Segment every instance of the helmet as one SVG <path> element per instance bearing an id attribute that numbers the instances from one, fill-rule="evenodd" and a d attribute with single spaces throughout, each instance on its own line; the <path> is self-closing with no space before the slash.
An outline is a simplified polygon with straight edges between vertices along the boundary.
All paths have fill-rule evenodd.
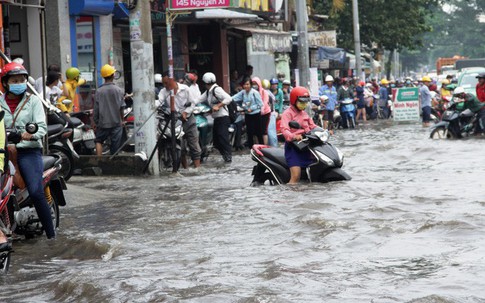
<path id="1" fill-rule="evenodd" d="M 432 81 L 430 77 L 428 76 L 423 76 L 421 81 L 424 82 L 431 82 Z"/>
<path id="2" fill-rule="evenodd" d="M 278 84 L 278 79 L 274 78 L 273 77 L 270 81 L 270 83 L 271 85 L 276 84 Z"/>
<path id="3" fill-rule="evenodd" d="M 108 64 L 106 64 L 101 68 L 100 72 L 102 77 L 105 78 L 112 76 L 116 71 L 116 69 L 112 66 Z"/>
<path id="4" fill-rule="evenodd" d="M 216 83 L 216 77 L 213 73 L 209 72 L 208 72 L 203 75 L 202 81 L 207 84 L 212 84 Z"/>
<path id="5" fill-rule="evenodd" d="M 187 73 L 185 76 L 185 80 L 188 82 L 193 83 L 195 83 L 197 78 L 195 74 L 191 73 Z"/>
<path id="6" fill-rule="evenodd" d="M 389 82 L 387 79 L 382 79 L 381 82 L 382 85 L 386 85 L 390 83 Z"/>
<path id="7" fill-rule="evenodd" d="M 155 83 L 162 83 L 162 75 L 158 73 L 154 75 L 154 79 Z"/>
<path id="8" fill-rule="evenodd" d="M 479 79 L 481 78 L 485 78 L 485 73 L 480 73 L 475 77 Z"/>
<path id="9" fill-rule="evenodd" d="M 334 78 L 330 75 L 327 75 L 325 78 L 325 82 L 334 82 Z"/>
<path id="10" fill-rule="evenodd" d="M 270 84 L 269 80 L 265 79 L 262 81 L 262 87 L 265 89 L 269 89 L 271 84 Z"/>
<path id="11" fill-rule="evenodd" d="M 80 74 L 80 70 L 74 67 L 71 67 L 66 70 L 66 78 L 70 80 L 74 80 L 78 78 Z"/>
<path id="12" fill-rule="evenodd" d="M 9 79 L 8 78 L 8 77 L 16 75 L 23 75 L 27 78 L 29 74 L 28 73 L 24 66 L 16 62 L 12 62 L 7 64 L 2 68 L 0 76 L 2 81 L 3 82 Z"/>
<path id="13" fill-rule="evenodd" d="M 455 91 L 454 89 L 453 95 L 460 95 L 465 93 L 465 92 L 464 88 L 460 86 L 460 87 L 455 88 Z"/>
<path id="14" fill-rule="evenodd" d="M 292 105 L 296 105 L 297 100 L 301 98 L 302 97 L 306 99 L 307 100 L 300 100 L 306 102 L 310 101 L 310 94 L 307 88 L 299 86 L 297 86 L 291 90 L 290 97 L 290 104 Z"/>
<path id="15" fill-rule="evenodd" d="M 290 80 L 285 80 L 281 83 L 284 85 L 291 85 L 291 84 Z"/>
<path id="16" fill-rule="evenodd" d="M 359 84 L 359 86 L 364 86 L 365 84 L 365 82 L 364 81 L 360 81 Z"/>
<path id="17" fill-rule="evenodd" d="M 450 84 L 450 81 L 448 79 L 444 79 L 441 81 L 442 85 L 446 85 Z"/>

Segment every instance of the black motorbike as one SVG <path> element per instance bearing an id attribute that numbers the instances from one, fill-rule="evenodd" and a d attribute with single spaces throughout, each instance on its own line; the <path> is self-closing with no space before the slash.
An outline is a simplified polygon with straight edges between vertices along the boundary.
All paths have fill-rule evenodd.
<path id="1" fill-rule="evenodd" d="M 175 132 L 175 140 L 176 144 L 175 149 L 175 159 L 172 155 L 172 139 L 171 116 L 170 108 L 161 105 L 157 110 L 157 114 L 158 124 L 157 129 L 158 139 L 157 144 L 159 160 L 159 170 L 163 171 L 174 167 L 174 165 L 178 168 L 181 162 L 182 142 L 184 134 L 182 123 L 178 116 L 176 117 Z"/>
<path id="2" fill-rule="evenodd" d="M 343 153 L 337 148 L 328 142 L 329 136 L 329 132 L 319 127 L 316 127 L 308 133 L 304 135 L 304 140 L 292 142 L 300 150 L 309 149 L 316 161 L 305 170 L 302 170 L 301 180 L 307 180 L 311 182 L 324 182 L 351 180 L 351 178 L 346 172 L 341 169 L 344 158 Z M 281 185 L 289 182 L 291 174 L 285 158 L 284 149 L 280 148 L 271 147 L 264 145 L 254 145 L 251 151 L 251 159 L 257 163 L 253 168 L 252 174 L 253 176 L 252 186 L 262 185 L 267 181 L 272 185 Z M 289 127 L 299 129 L 300 125 L 296 122 L 292 120 Z"/>
<path id="3" fill-rule="evenodd" d="M 434 125 L 431 129 L 430 138 L 433 139 L 448 139 L 468 137 L 474 133 L 475 128 L 477 121 L 477 114 L 472 112 L 470 109 L 463 110 L 459 107 L 463 106 L 463 103 L 457 103 L 451 102 L 448 107 L 443 113 L 442 116 L 441 121 Z"/>

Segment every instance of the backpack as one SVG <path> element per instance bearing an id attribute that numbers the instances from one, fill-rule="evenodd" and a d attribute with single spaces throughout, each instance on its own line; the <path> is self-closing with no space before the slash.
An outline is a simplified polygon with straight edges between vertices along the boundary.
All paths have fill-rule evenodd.
<path id="1" fill-rule="evenodd" d="M 237 105 L 235 101 L 231 100 L 231 101 L 227 106 L 226 104 L 226 108 L 229 114 L 230 121 L 231 123 L 235 123 L 236 120 L 238 115 L 237 112 Z M 216 100 L 220 102 L 220 101 L 215 94 L 215 91 L 218 86 L 216 86 L 212 91 L 213 96 Z"/>

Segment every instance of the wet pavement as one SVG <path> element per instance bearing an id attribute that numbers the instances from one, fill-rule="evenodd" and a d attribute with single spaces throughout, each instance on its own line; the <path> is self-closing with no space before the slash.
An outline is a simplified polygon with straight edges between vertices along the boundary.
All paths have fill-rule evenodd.
<path id="1" fill-rule="evenodd" d="M 235 155 L 231 166 L 225 166 L 219 156 L 212 156 L 201 173 L 188 173 L 181 169 L 182 177 L 73 177 L 68 184 L 68 206 L 61 208 L 61 225 L 55 242 L 39 238 L 15 243 L 10 275 L 0 278 L 0 302 L 242 302 L 485 302 L 485 237 L 485 140 L 473 138 L 459 141 L 437 141 L 429 139 L 429 131 L 418 124 L 400 125 L 380 121 L 359 126 L 356 130 L 340 131 L 330 140 L 345 153 L 344 169 L 353 177 L 352 181 L 323 184 L 303 184 L 297 187 L 283 186 L 250 187 L 253 163 L 248 154 Z"/>

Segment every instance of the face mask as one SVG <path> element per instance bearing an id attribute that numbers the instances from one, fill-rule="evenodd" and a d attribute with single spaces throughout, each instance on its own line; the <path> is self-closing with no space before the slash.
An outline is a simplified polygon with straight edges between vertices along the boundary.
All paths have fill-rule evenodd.
<path id="1" fill-rule="evenodd" d="M 305 110 L 307 106 L 307 102 L 297 102 L 296 105 L 297 108 L 301 111 Z"/>
<path id="2" fill-rule="evenodd" d="M 257 85 L 253 85 L 252 88 L 256 90 L 259 90 L 259 86 Z"/>
<path id="3" fill-rule="evenodd" d="M 10 92 L 15 95 L 19 95 L 24 94 L 27 88 L 27 84 L 25 83 L 22 83 L 18 84 L 9 84 L 9 92 Z"/>

